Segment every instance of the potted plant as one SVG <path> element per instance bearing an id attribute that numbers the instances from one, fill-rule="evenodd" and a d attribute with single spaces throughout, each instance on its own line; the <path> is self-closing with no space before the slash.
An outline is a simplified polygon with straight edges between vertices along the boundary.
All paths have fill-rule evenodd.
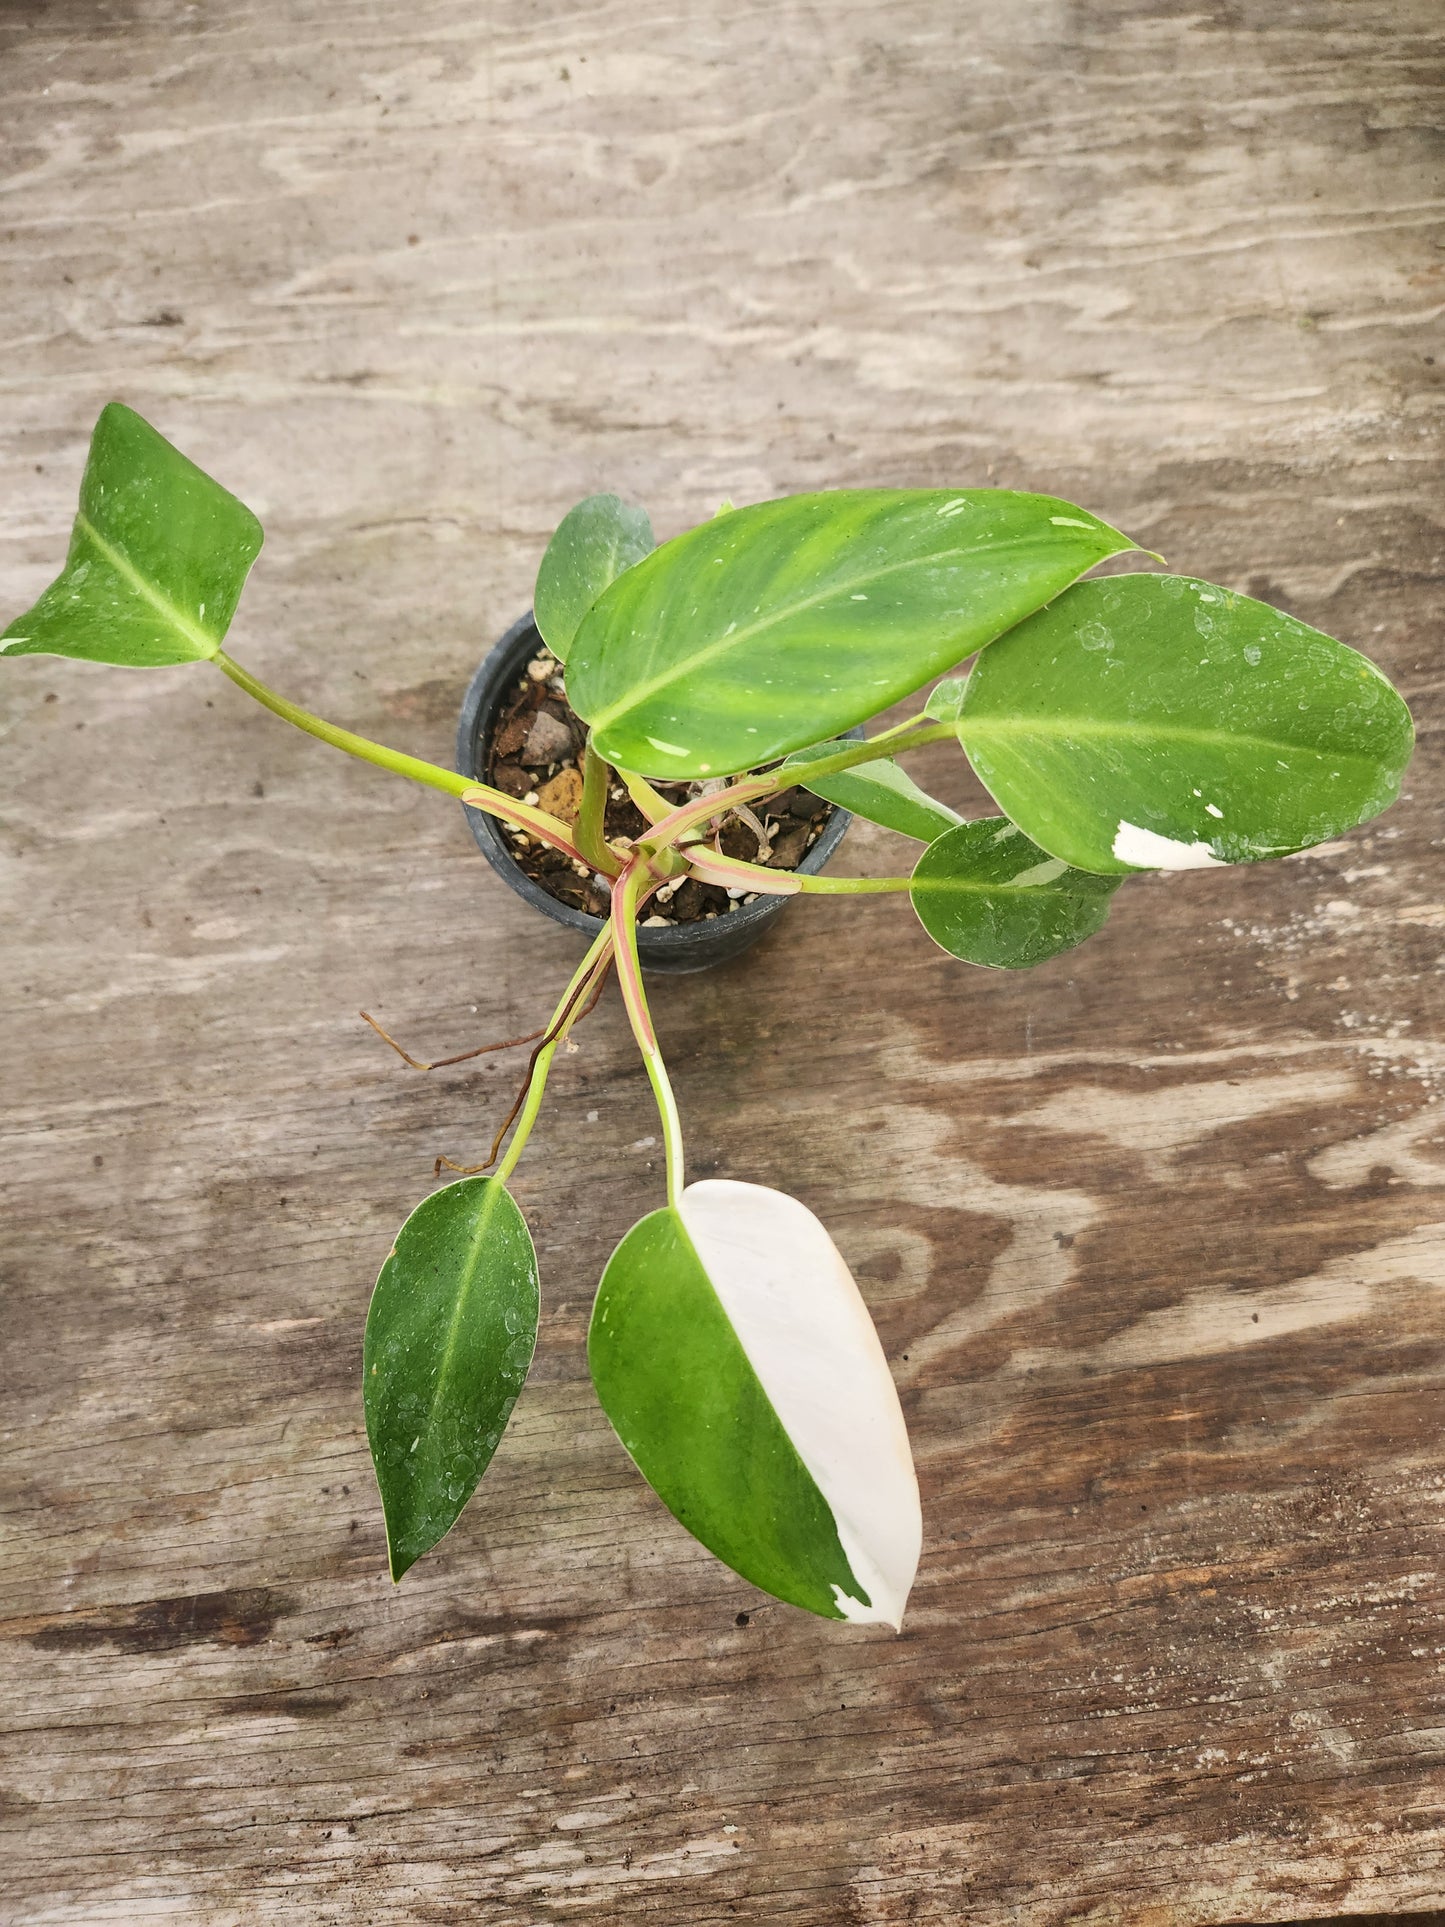
<path id="1" fill-rule="evenodd" d="M 375 1286 L 364 1342 L 365 1413 L 396 1579 L 452 1526 L 486 1468 L 529 1369 L 540 1287 L 530 1234 L 506 1187 L 540 1108 L 552 1057 L 614 970 L 662 1120 L 667 1197 L 627 1233 L 603 1271 L 591 1320 L 588 1362 L 605 1411 L 643 1474 L 682 1523 L 734 1569 L 775 1595 L 826 1617 L 899 1624 L 920 1550 L 920 1513 L 908 1442 L 886 1361 L 853 1279 L 818 1219 L 779 1190 L 722 1180 L 685 1183 L 682 1126 L 648 1011 L 639 943 L 678 942 L 682 890 L 713 906 L 692 919 L 720 951 L 789 894 L 898 892 L 946 952 L 980 966 L 1022 969 L 1096 932 L 1130 873 L 1275 859 L 1350 830 L 1394 801 L 1413 741 L 1403 700 L 1368 659 L 1277 610 L 1209 583 L 1151 571 L 1083 578 L 1134 544 L 1089 512 L 1046 496 L 979 489 L 835 491 L 734 508 L 656 548 L 646 517 L 610 496 L 591 497 L 566 516 L 541 561 L 533 632 L 510 637 L 504 674 L 546 689 L 527 712 L 537 754 L 507 784 L 485 780 L 498 744 L 464 720 L 462 775 L 375 744 L 299 710 L 224 653 L 224 638 L 263 536 L 254 515 L 131 411 L 113 404 L 99 417 L 64 571 L 0 641 L 4 654 L 49 653 L 138 666 L 206 659 L 277 715 L 354 756 L 459 798 L 506 839 L 491 854 L 518 878 L 555 858 L 584 894 L 571 908 L 591 942 L 537 1043 L 505 1151 L 424 1199 L 400 1229 Z M 907 875 L 834 878 L 806 857 L 830 805 L 902 832 L 924 846 Z M 1000 813 L 965 822 L 916 788 L 899 759 L 941 738 L 958 742 Z M 849 736 L 879 712 L 936 683 L 910 717 L 862 741 Z M 777 863 L 783 822 L 808 826 Z M 609 827 L 609 805 L 626 803 L 629 828 Z"/>

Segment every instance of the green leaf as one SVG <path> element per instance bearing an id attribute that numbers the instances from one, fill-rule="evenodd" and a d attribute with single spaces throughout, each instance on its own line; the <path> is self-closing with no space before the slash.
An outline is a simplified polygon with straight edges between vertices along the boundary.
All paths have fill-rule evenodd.
<path id="1" fill-rule="evenodd" d="M 1389 682 L 1365 657 L 1270 606 L 1190 578 L 1138 573 L 1080 583 L 985 652 L 971 673 L 958 732 L 976 772 L 1008 816 L 1049 853 L 1083 869 L 1112 874 L 1139 868 L 1189 868 L 1275 857 L 1334 837 L 1384 810 L 1396 798 L 1413 743 L 1409 710 Z"/>
<path id="2" fill-rule="evenodd" d="M 534 1249 L 523 1216 L 502 1184 L 490 1178 L 468 1178 L 445 1187 L 423 1201 L 407 1219 L 378 1278 L 368 1315 L 363 1355 L 366 1426 L 384 1509 L 392 1578 L 397 1581 L 454 1523 L 487 1468 L 527 1374 L 535 1345 L 539 1310 L 538 1277 Z"/>
<path id="3" fill-rule="evenodd" d="M 956 722 L 960 715 L 967 688 L 968 678 L 966 674 L 944 679 L 937 684 L 926 702 L 924 714 L 932 720 L 940 722 Z"/>
<path id="4" fill-rule="evenodd" d="M 806 778 L 806 763 L 850 746 L 836 741 L 814 745 L 791 756 L 778 774 L 793 774 L 810 792 L 872 822 L 927 843 L 964 821 L 958 814 L 926 794 L 893 759 L 884 758 L 861 764 L 813 782 Z"/>
<path id="5" fill-rule="evenodd" d="M 248 508 L 198 468 L 129 408 L 115 402 L 103 409 L 94 431 L 65 568 L 32 609 L 0 635 L 0 652 L 11 655 L 49 654 L 143 667 L 215 657 L 221 647 L 249 570 L 263 543 L 262 527 Z"/>
<path id="6" fill-rule="evenodd" d="M 992 818 L 960 824 L 929 845 L 912 873 L 911 900 L 926 931 L 948 953 L 975 964 L 1014 969 L 1027 968 L 1078 944 L 1099 929 L 1106 919 L 1111 896 L 1123 877 L 1089 874 L 1050 856 L 1007 819 Z"/>
<path id="7" fill-rule="evenodd" d="M 687 1187 L 677 1205 L 651 1214 L 628 1232 L 605 1268 L 587 1339 L 592 1375 L 607 1416 L 646 1479 L 683 1525 L 737 1572 L 776 1596 L 826 1617 L 899 1624 L 919 1555 L 921 1529 L 916 1482 L 897 1396 L 873 1326 L 850 1274 L 821 1224 L 800 1203 L 763 1187 L 713 1179 Z"/>
<path id="8" fill-rule="evenodd" d="M 568 670 L 569 699 L 594 731 L 595 747 L 608 761 L 659 779 L 721 776 L 752 768 L 855 726 L 1007 630 L 1104 557 L 1132 546 L 1127 539 L 1085 512 L 1051 498 L 1000 491 L 872 490 L 822 493 L 782 499 L 717 517 L 656 550 L 608 589 L 585 617 L 573 641 Z"/>
<path id="9" fill-rule="evenodd" d="M 647 512 L 627 506 L 616 495 L 600 494 L 582 500 L 564 518 L 553 535 L 541 562 L 534 594 L 534 619 L 547 645 L 560 660 L 566 660 L 578 627 L 590 608 L 613 581 L 655 549 L 655 540 Z"/>

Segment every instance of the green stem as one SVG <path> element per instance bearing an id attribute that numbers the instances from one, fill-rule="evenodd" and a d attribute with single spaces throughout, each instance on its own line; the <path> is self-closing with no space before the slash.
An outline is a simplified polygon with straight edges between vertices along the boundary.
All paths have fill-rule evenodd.
<path id="1" fill-rule="evenodd" d="M 548 1030 L 557 1029 L 538 1053 L 534 1063 L 526 1097 L 511 1140 L 496 1170 L 495 1180 L 504 1184 L 517 1164 L 539 1113 L 552 1060 L 586 1001 L 586 992 L 596 970 L 606 967 L 613 940 L 612 927 L 604 925 L 570 981 L 549 1022 Z"/>
<path id="2" fill-rule="evenodd" d="M 874 737 L 847 744 L 834 754 L 791 767 L 783 766 L 773 774 L 788 776 L 792 781 L 806 784 L 805 777 L 832 774 L 864 762 L 897 756 L 941 740 L 958 738 L 958 727 L 956 723 L 934 722 L 916 716 Z"/>
<path id="3" fill-rule="evenodd" d="M 549 814 L 471 779 L 389 748 L 322 720 L 267 687 L 222 651 L 212 659 L 235 684 L 276 715 L 309 734 L 357 758 L 443 792 L 516 825 L 575 858 L 579 854 L 564 823 Z"/>
<path id="4" fill-rule="evenodd" d="M 800 894 L 871 894 L 908 891 L 912 886 L 912 876 L 846 878 L 804 874 L 799 876 Z"/>
<path id="5" fill-rule="evenodd" d="M 782 765 L 760 775 L 745 775 L 714 795 L 692 799 L 658 821 L 637 843 L 656 853 L 677 842 L 688 830 L 715 817 L 723 816 L 738 805 L 761 800 L 795 784 L 806 786 L 806 779 L 830 775 L 862 763 L 885 757 L 891 758 L 936 741 L 957 737 L 956 724 L 934 723 L 916 716 L 872 738 L 847 744 L 831 755 L 800 765 Z"/>
<path id="6" fill-rule="evenodd" d="M 675 844 L 686 831 L 716 816 L 724 815 L 737 804 L 749 802 L 774 793 L 791 784 L 778 784 L 775 773 L 742 778 L 726 790 L 713 795 L 694 798 L 674 809 L 637 842 L 639 847 L 657 853 Z"/>
<path id="7" fill-rule="evenodd" d="M 594 750 L 589 735 L 582 758 L 582 797 L 573 828 L 574 839 L 583 859 L 592 865 L 594 871 L 613 877 L 620 873 L 621 863 L 605 840 L 605 819 L 611 768 Z"/>
<path id="8" fill-rule="evenodd" d="M 656 886 L 641 855 L 629 862 L 613 886 L 611 926 L 615 944 L 618 980 L 629 1019 L 654 1095 L 663 1128 L 668 1205 L 677 1207 L 684 1184 L 683 1144 L 678 1110 L 651 1021 L 642 980 L 636 933 L 636 918 L 641 896 Z"/>
<path id="9" fill-rule="evenodd" d="M 911 889 L 912 876 L 851 878 L 808 874 L 760 865 L 728 856 L 709 846 L 689 845 L 685 851 L 689 869 L 702 881 L 731 888 L 745 887 L 765 895 L 828 894 L 833 895 L 899 892 Z"/>
<path id="10" fill-rule="evenodd" d="M 664 820 L 675 807 L 664 798 L 642 777 L 631 771 L 619 771 L 630 797 L 649 824 L 656 824 Z"/>

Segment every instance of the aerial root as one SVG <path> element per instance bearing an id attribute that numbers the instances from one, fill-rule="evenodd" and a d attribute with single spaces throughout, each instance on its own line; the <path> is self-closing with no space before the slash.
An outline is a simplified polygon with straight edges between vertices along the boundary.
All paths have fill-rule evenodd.
<path id="1" fill-rule="evenodd" d="M 363 1010 L 358 1014 L 403 1060 L 412 1069 L 425 1072 L 472 1060 L 483 1055 L 510 1049 L 533 1042 L 545 1034 L 541 1029 L 520 1037 L 484 1044 L 473 1049 L 437 1060 L 425 1061 L 414 1058 L 368 1013 Z"/>
<path id="2" fill-rule="evenodd" d="M 504 1140 L 526 1101 L 538 1060 L 542 1053 L 575 1023 L 582 1021 L 595 1009 L 606 983 L 612 960 L 609 955 L 596 977 L 586 1002 L 579 1010 L 578 1001 L 589 987 L 585 979 L 545 1031 L 532 1033 L 530 1038 L 521 1041 L 540 1039 L 530 1056 L 526 1072 L 512 1106 L 494 1138 L 489 1155 L 484 1163 L 471 1166 L 460 1165 L 444 1155 L 439 1155 L 434 1161 L 434 1176 L 439 1176 L 444 1168 L 462 1176 L 480 1175 L 496 1163 Z"/>

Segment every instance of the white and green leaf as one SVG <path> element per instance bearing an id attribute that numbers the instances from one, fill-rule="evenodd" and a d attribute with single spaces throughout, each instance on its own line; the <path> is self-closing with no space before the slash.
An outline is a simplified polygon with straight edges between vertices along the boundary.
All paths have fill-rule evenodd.
<path id="1" fill-rule="evenodd" d="M 1081 869 L 1113 874 L 1141 868 L 1191 868 L 1272 858 L 1335 837 L 1378 814 L 1395 799 L 1413 746 L 1409 709 L 1384 675 L 1364 656 L 1268 605 L 1191 578 L 1137 573 L 1078 583 L 982 654 L 970 675 L 958 719 L 959 737 L 977 773 L 1007 815 L 1047 852 Z"/>
<path id="2" fill-rule="evenodd" d="M 554 655 L 565 662 L 578 627 L 591 607 L 610 584 L 654 549 L 655 539 L 647 513 L 608 493 L 585 498 L 567 513 L 552 536 L 540 566 L 534 593 L 534 618 L 541 635 Z"/>
<path id="3" fill-rule="evenodd" d="M 247 575 L 264 541 L 261 526 L 250 510 L 183 455 L 131 409 L 114 402 L 102 411 L 93 434 L 65 568 L 32 608 L 0 634 L 0 654 L 51 654 L 142 668 L 215 657 L 222 646 Z"/>
<path id="4" fill-rule="evenodd" d="M 502 1184 L 491 1178 L 468 1178 L 442 1188 L 409 1215 L 377 1280 L 367 1321 L 363 1355 L 365 1419 L 384 1510 L 392 1577 L 397 1580 L 452 1527 L 490 1461 L 530 1367 L 539 1320 L 539 1284 L 534 1248 L 522 1214 Z"/>
<path id="5" fill-rule="evenodd" d="M 720 776 L 754 768 L 859 724 L 1011 628 L 1101 559 L 1132 546 L 1128 539 L 1084 511 L 1053 498 L 1002 491 L 860 490 L 801 495 L 732 511 L 671 540 L 622 575 L 586 613 L 571 644 L 568 665 L 568 698 L 593 729 L 595 747 L 611 763 L 658 779 Z"/>
<path id="6" fill-rule="evenodd" d="M 901 1410 L 876 1331 L 851 1275 L 821 1223 L 799 1202 L 762 1186 L 709 1179 L 685 1188 L 677 1205 L 652 1213 L 629 1232 L 610 1259 L 599 1287 L 587 1342 L 592 1376 L 608 1418 L 646 1479 L 684 1526 L 734 1570 L 775 1596 L 827 1617 L 899 1625 L 917 1565 L 922 1535 L 917 1486 Z"/>
<path id="7" fill-rule="evenodd" d="M 816 744 L 791 755 L 778 772 L 779 778 L 791 777 L 810 792 L 869 821 L 927 843 L 963 821 L 958 814 L 923 791 L 894 759 L 884 758 L 860 764 L 812 782 L 807 775 L 807 763 L 852 746 L 846 742 L 833 741 Z"/>
<path id="8" fill-rule="evenodd" d="M 1103 876 L 1075 869 L 1043 850 L 1007 819 L 991 818 L 960 824 L 929 845 L 914 868 L 910 895 L 924 929 L 951 955 L 979 965 L 1013 969 L 1028 968 L 1080 943 L 1102 926 L 1121 876 Z"/>

